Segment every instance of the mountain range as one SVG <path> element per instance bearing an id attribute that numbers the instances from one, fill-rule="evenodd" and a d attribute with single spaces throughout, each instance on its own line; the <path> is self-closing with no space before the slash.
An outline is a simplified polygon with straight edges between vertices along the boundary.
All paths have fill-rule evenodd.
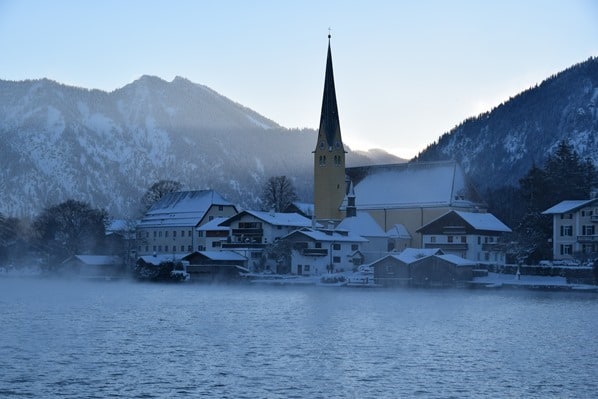
<path id="1" fill-rule="evenodd" d="M 0 212 L 9 216 L 32 217 L 46 207 L 71 199 L 88 202 L 95 207 L 106 209 L 114 217 L 138 217 L 141 197 L 152 184 L 160 180 L 176 180 L 189 189 L 213 188 L 232 202 L 248 208 L 259 208 L 262 186 L 270 176 L 287 175 L 294 182 L 299 199 L 312 202 L 313 170 L 312 154 L 318 133 L 311 129 L 287 129 L 204 86 L 179 77 L 170 82 L 151 76 L 143 76 L 130 84 L 111 92 L 66 86 L 47 79 L 14 82 L 0 80 Z M 355 165 L 405 161 L 380 150 L 367 152 L 348 152 L 347 163 Z"/>
<path id="2" fill-rule="evenodd" d="M 589 159 L 598 167 L 598 58 L 593 57 L 551 77 L 541 83 L 511 98 L 490 111 L 468 119 L 440 137 L 437 142 L 430 145 L 416 157 L 415 161 L 434 161 L 450 159 L 458 161 L 481 193 L 503 186 L 517 186 L 520 178 L 524 176 L 534 164 L 541 168 L 548 155 L 556 149 L 560 141 L 568 142 L 582 159 Z"/>

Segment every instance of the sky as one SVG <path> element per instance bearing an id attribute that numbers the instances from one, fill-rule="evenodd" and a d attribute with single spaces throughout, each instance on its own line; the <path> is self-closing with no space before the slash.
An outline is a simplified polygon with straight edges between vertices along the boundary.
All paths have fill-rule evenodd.
<path id="1" fill-rule="evenodd" d="M 170 81 L 177 75 L 204 85 L 287 128 L 315 128 L 319 125 L 329 28 L 342 136 L 345 143 L 352 149 L 380 148 L 404 158 L 411 158 L 463 120 L 489 110 L 522 91 L 575 64 L 598 55 L 598 0 L 525 0 L 477 1 L 472 0 L 370 1 L 306 0 L 302 1 L 228 0 L 215 1 L 101 0 L 0 0 L 0 80 L 18 80 L 48 78 L 68 85 L 112 91 L 148 74 Z"/>

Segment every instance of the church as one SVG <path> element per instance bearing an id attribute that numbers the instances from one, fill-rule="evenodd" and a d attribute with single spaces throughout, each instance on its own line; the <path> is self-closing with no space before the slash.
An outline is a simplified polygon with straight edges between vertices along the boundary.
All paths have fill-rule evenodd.
<path id="1" fill-rule="evenodd" d="M 317 221 L 325 225 L 337 225 L 347 216 L 352 217 L 352 213 L 347 214 L 347 208 L 354 206 L 357 212 L 367 212 L 385 232 L 389 232 L 398 226 L 403 226 L 410 238 L 404 241 L 404 247 L 423 248 L 422 238 L 418 229 L 450 211 L 477 212 L 486 212 L 486 206 L 468 180 L 460 165 L 454 161 L 423 163 L 408 163 L 346 168 L 346 152 L 342 140 L 338 108 L 336 96 L 330 40 L 329 34 L 324 87 L 319 128 L 316 146 L 313 152 L 314 176 L 314 214 Z M 350 199 L 348 195 L 352 186 Z"/>

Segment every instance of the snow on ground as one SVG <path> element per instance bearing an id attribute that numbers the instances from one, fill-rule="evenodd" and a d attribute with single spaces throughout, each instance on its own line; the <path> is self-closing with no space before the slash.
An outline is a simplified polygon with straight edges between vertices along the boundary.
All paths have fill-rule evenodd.
<path id="1" fill-rule="evenodd" d="M 488 276 L 482 277 L 475 277 L 472 282 L 473 284 L 487 287 L 488 288 L 510 287 L 533 288 L 544 288 L 548 289 L 552 287 L 567 289 L 565 288 L 578 289 L 596 289 L 595 285 L 573 284 L 567 283 L 566 277 L 554 276 L 515 275 L 511 274 L 488 273 Z"/>

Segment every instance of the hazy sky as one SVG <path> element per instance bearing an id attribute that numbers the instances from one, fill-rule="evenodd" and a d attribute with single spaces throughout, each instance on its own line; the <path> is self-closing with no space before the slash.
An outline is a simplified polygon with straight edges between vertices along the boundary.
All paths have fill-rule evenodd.
<path id="1" fill-rule="evenodd" d="M 66 84 L 111 91 L 127 84 L 145 74 L 158 76 L 169 81 L 178 75 L 206 85 L 223 95 L 250 108 L 284 126 L 318 128 L 323 88 L 328 28 L 332 29 L 332 49 L 338 104 L 344 141 L 353 149 L 382 148 L 403 157 L 412 157 L 464 119 L 489 109 L 521 91 L 574 64 L 598 55 L 598 0 L 402 1 L 280 1 L 241 0 L 237 1 L 65 0 L 0 0 L 0 79 L 19 80 L 46 77 Z"/>

